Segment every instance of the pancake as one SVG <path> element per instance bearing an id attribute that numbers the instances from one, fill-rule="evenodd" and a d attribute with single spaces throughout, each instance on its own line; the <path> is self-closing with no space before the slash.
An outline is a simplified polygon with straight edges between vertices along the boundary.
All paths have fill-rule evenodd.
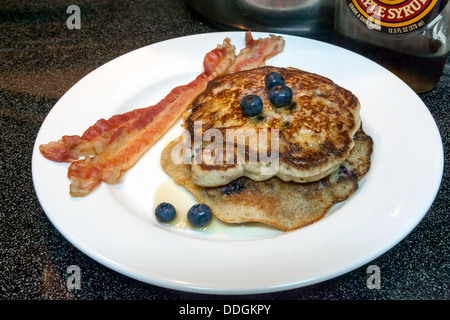
<path id="1" fill-rule="evenodd" d="M 339 166 L 349 155 L 354 144 L 353 137 L 360 125 L 360 103 L 353 94 L 325 77 L 294 68 L 282 68 L 267 66 L 221 76 L 209 82 L 206 90 L 195 99 L 190 113 L 185 120 L 184 126 L 190 134 L 191 140 L 203 141 L 202 147 L 193 149 L 192 178 L 197 185 L 207 187 L 224 185 L 240 177 L 247 177 L 255 181 L 264 181 L 275 176 L 284 181 L 291 181 L 302 183 L 317 181 L 337 170 Z M 268 97 L 268 90 L 264 84 L 264 77 L 270 72 L 279 72 L 293 92 L 292 102 L 288 107 L 278 108 L 272 105 Z M 242 114 L 239 103 L 243 97 L 250 94 L 257 94 L 263 100 L 263 111 L 256 117 L 247 117 Z M 207 148 L 207 141 L 212 141 L 211 137 L 205 139 L 205 134 L 212 131 L 215 140 L 214 151 L 220 150 L 217 155 Z M 236 149 L 243 150 L 243 156 L 238 159 Z M 231 139 L 225 138 L 232 132 Z M 257 135 L 252 141 L 252 133 Z M 222 143 L 222 149 L 217 148 Z M 249 155 L 256 155 L 252 159 Z M 232 144 L 234 148 L 228 148 Z"/>
<path id="2" fill-rule="evenodd" d="M 275 177 L 262 181 L 255 181 L 246 177 L 240 177 L 225 185 L 213 187 L 203 187 L 196 184 L 192 181 L 191 165 L 174 159 L 173 151 L 181 141 L 182 137 L 169 143 L 162 152 L 161 159 L 162 168 L 176 183 L 184 187 L 193 194 L 199 203 L 207 204 L 218 219 L 228 223 L 261 222 L 278 228 L 285 231 L 293 230 L 322 219 L 331 207 L 335 204 L 346 200 L 358 189 L 358 183 L 370 169 L 373 146 L 372 138 L 365 133 L 361 126 L 354 137 L 354 146 L 347 157 L 333 173 L 315 182 L 303 183 L 288 182 Z"/>

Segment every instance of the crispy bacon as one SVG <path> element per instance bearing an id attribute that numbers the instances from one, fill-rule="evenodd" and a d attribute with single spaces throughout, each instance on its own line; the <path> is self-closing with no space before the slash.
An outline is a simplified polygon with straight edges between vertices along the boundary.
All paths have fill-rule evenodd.
<path id="1" fill-rule="evenodd" d="M 285 43 L 284 39 L 280 36 L 271 35 L 266 38 L 261 38 L 254 41 L 252 33 L 247 31 L 245 38 L 246 46 L 241 50 L 236 58 L 234 63 L 227 72 L 232 73 L 241 70 L 247 70 L 265 65 L 265 61 L 283 51 Z"/>
<path id="2" fill-rule="evenodd" d="M 206 74 L 201 74 L 192 82 L 187 85 L 175 88 L 166 97 L 153 107 L 145 109 L 141 116 L 133 124 L 133 126 L 121 126 L 116 130 L 102 153 L 93 157 L 87 157 L 83 160 L 73 162 L 69 167 L 68 177 L 72 180 L 70 191 L 73 196 L 82 196 L 91 192 L 100 182 L 113 183 L 117 181 L 121 176 L 125 172 L 135 164 L 139 159 L 179 118 L 196 96 L 205 89 L 208 77 Z"/>
<path id="3" fill-rule="evenodd" d="M 155 105 L 145 108 L 136 109 L 129 112 L 111 117 L 107 120 L 101 119 L 85 131 L 82 136 L 63 136 L 61 140 L 40 146 L 41 153 L 50 160 L 61 162 L 71 162 L 68 172 L 68 176 L 72 181 L 70 188 L 71 196 L 84 196 L 88 194 L 101 182 L 114 183 L 143 156 L 142 155 L 180 118 L 198 94 L 204 91 L 208 82 L 218 76 L 223 74 L 265 65 L 265 61 L 283 50 L 284 42 L 282 37 L 271 36 L 263 39 L 253 40 L 251 33 L 247 31 L 246 38 L 246 46 L 236 58 L 235 49 L 228 38 L 220 45 L 205 56 L 203 64 L 205 70 L 191 82 L 185 85 L 174 88 L 165 98 Z M 84 159 L 78 158 L 85 155 Z"/>
<path id="4" fill-rule="evenodd" d="M 137 109 L 121 114 L 115 115 L 107 120 L 103 119 L 99 120 L 85 131 L 81 137 L 77 135 L 68 136 L 68 135 L 63 136 L 59 141 L 41 145 L 40 150 L 44 157 L 55 162 L 71 162 L 78 159 L 81 156 L 93 156 L 102 154 L 117 130 L 121 127 L 126 127 L 132 130 L 138 130 L 143 128 L 153 119 L 152 116 L 158 110 L 162 110 L 165 104 L 170 103 L 170 100 L 175 100 L 177 95 L 184 90 L 192 89 L 198 84 L 200 88 L 210 80 L 221 74 L 225 74 L 235 58 L 235 46 L 231 45 L 229 38 L 225 38 L 222 45 L 219 45 L 205 56 L 203 64 L 205 71 L 190 83 L 186 85 L 175 88 L 168 96 L 156 105 Z"/>

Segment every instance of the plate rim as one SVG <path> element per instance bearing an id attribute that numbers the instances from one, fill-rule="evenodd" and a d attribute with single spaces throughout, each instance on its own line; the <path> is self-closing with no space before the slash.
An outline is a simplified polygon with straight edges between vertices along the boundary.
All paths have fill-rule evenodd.
<path id="1" fill-rule="evenodd" d="M 55 228 L 73 245 L 89 257 L 115 271 L 143 282 L 176 290 L 213 294 L 239 294 L 262 293 L 278 291 L 302 287 L 331 279 L 356 269 L 386 252 L 396 245 L 410 233 L 420 222 L 431 206 L 439 190 L 443 173 L 443 149 L 441 137 L 436 123 L 431 114 L 429 114 L 434 123 L 435 134 L 437 133 L 440 143 L 440 153 L 438 149 L 439 158 L 436 162 L 438 166 L 434 175 L 440 175 L 439 181 L 434 185 L 434 189 L 430 193 L 430 199 L 429 203 L 423 205 L 421 217 L 418 215 L 415 220 L 404 226 L 405 229 L 397 235 L 391 246 L 386 246 L 373 252 L 358 264 L 348 265 L 347 267 L 321 277 L 298 281 L 287 281 L 284 283 L 269 285 L 263 285 L 259 287 L 236 287 L 232 288 L 208 287 L 209 286 L 177 282 L 170 279 L 149 279 L 133 270 L 119 264 L 107 257 L 95 252 L 75 238 L 62 227 L 54 216 L 45 210 L 46 205 L 40 201 L 45 197 L 40 192 L 40 181 L 36 181 L 36 172 L 41 156 L 38 150 L 38 146 L 40 133 L 46 122 L 53 110 L 53 107 L 44 120 L 38 133 L 33 150 L 32 161 L 32 168 L 33 184 L 40 203 L 46 215 L 52 223 Z M 107 65 L 111 66 L 123 57 L 148 47 L 159 45 L 163 45 L 168 42 L 178 41 L 181 39 L 190 39 L 206 37 L 217 37 L 217 39 L 232 34 L 238 34 L 243 36 L 246 33 L 242 31 L 235 31 L 227 32 L 223 32 L 205 33 L 185 36 L 166 40 L 136 49 L 114 59 L 97 68 L 81 79 L 61 97 L 55 105 L 64 105 L 60 101 L 64 102 L 63 98 L 69 96 L 73 89 L 75 87 L 87 77 L 93 77 Z M 330 46 L 335 47 L 334 45 L 311 39 L 276 33 L 286 38 L 298 38 L 303 41 L 315 43 L 318 42 L 326 47 Z M 345 49 L 339 47 L 338 50 L 345 50 L 349 54 L 358 56 L 374 64 L 376 63 Z M 265 36 L 273 33 L 259 32 L 251 32 L 256 36 Z M 422 108 L 426 106 L 420 98 L 416 96 L 417 100 Z M 194 241 L 203 241 L 203 239 L 198 239 Z M 316 228 L 313 224 L 310 229 Z M 390 72 L 383 68 L 386 72 Z"/>

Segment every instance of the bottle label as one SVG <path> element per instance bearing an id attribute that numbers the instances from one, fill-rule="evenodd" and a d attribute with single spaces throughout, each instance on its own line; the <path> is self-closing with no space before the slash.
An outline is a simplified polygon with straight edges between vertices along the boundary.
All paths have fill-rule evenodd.
<path id="1" fill-rule="evenodd" d="M 443 9 L 449 0 L 345 0 L 352 13 L 363 23 L 370 29 L 381 32 L 392 34 L 399 34 L 412 32 L 418 30 L 432 21 Z"/>

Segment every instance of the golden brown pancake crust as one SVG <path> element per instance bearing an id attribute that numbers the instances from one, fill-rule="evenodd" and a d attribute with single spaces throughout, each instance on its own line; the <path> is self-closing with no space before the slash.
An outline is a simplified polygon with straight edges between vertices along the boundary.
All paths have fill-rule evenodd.
<path id="1" fill-rule="evenodd" d="M 270 66 L 220 76 L 209 83 L 206 90 L 193 101 L 192 111 L 185 120 L 185 127 L 194 138 L 194 125 L 197 120 L 202 122 L 202 133 L 209 129 L 213 128 L 221 131 L 224 137 L 227 129 L 279 129 L 279 159 L 282 166 L 280 172 L 286 167 L 285 176 L 278 176 L 285 180 L 294 180 L 298 182 L 305 182 L 317 180 L 328 174 L 347 158 L 353 145 L 353 136 L 360 126 L 359 110 L 360 106 L 357 98 L 349 91 L 339 86 L 329 79 L 319 75 L 293 68 L 281 68 Z M 277 108 L 272 105 L 268 98 L 268 92 L 264 84 L 264 78 L 266 74 L 274 71 L 279 72 L 293 92 L 293 101 L 289 107 Z M 264 105 L 262 114 L 253 118 L 249 118 L 242 115 L 239 105 L 241 98 L 248 94 L 256 94 L 260 96 Z M 205 166 L 205 170 L 211 169 Z"/>
<path id="2" fill-rule="evenodd" d="M 217 187 L 200 187 L 192 182 L 190 164 L 175 164 L 172 160 L 172 150 L 180 141 L 175 140 L 168 144 L 162 153 L 161 160 L 162 167 L 169 176 L 173 178 L 176 183 L 183 186 L 193 194 L 198 202 L 206 204 L 210 206 L 214 215 L 221 220 L 231 223 L 238 223 L 255 221 L 274 226 L 282 230 L 288 231 L 296 229 L 321 219 L 333 205 L 349 198 L 358 189 L 358 183 L 370 169 L 373 146 L 372 138 L 360 128 L 354 137 L 355 145 L 349 156 L 334 173 L 316 182 L 304 183 L 285 182 L 276 177 L 263 181 L 257 182 L 245 177 L 241 177 L 226 185 Z"/>

